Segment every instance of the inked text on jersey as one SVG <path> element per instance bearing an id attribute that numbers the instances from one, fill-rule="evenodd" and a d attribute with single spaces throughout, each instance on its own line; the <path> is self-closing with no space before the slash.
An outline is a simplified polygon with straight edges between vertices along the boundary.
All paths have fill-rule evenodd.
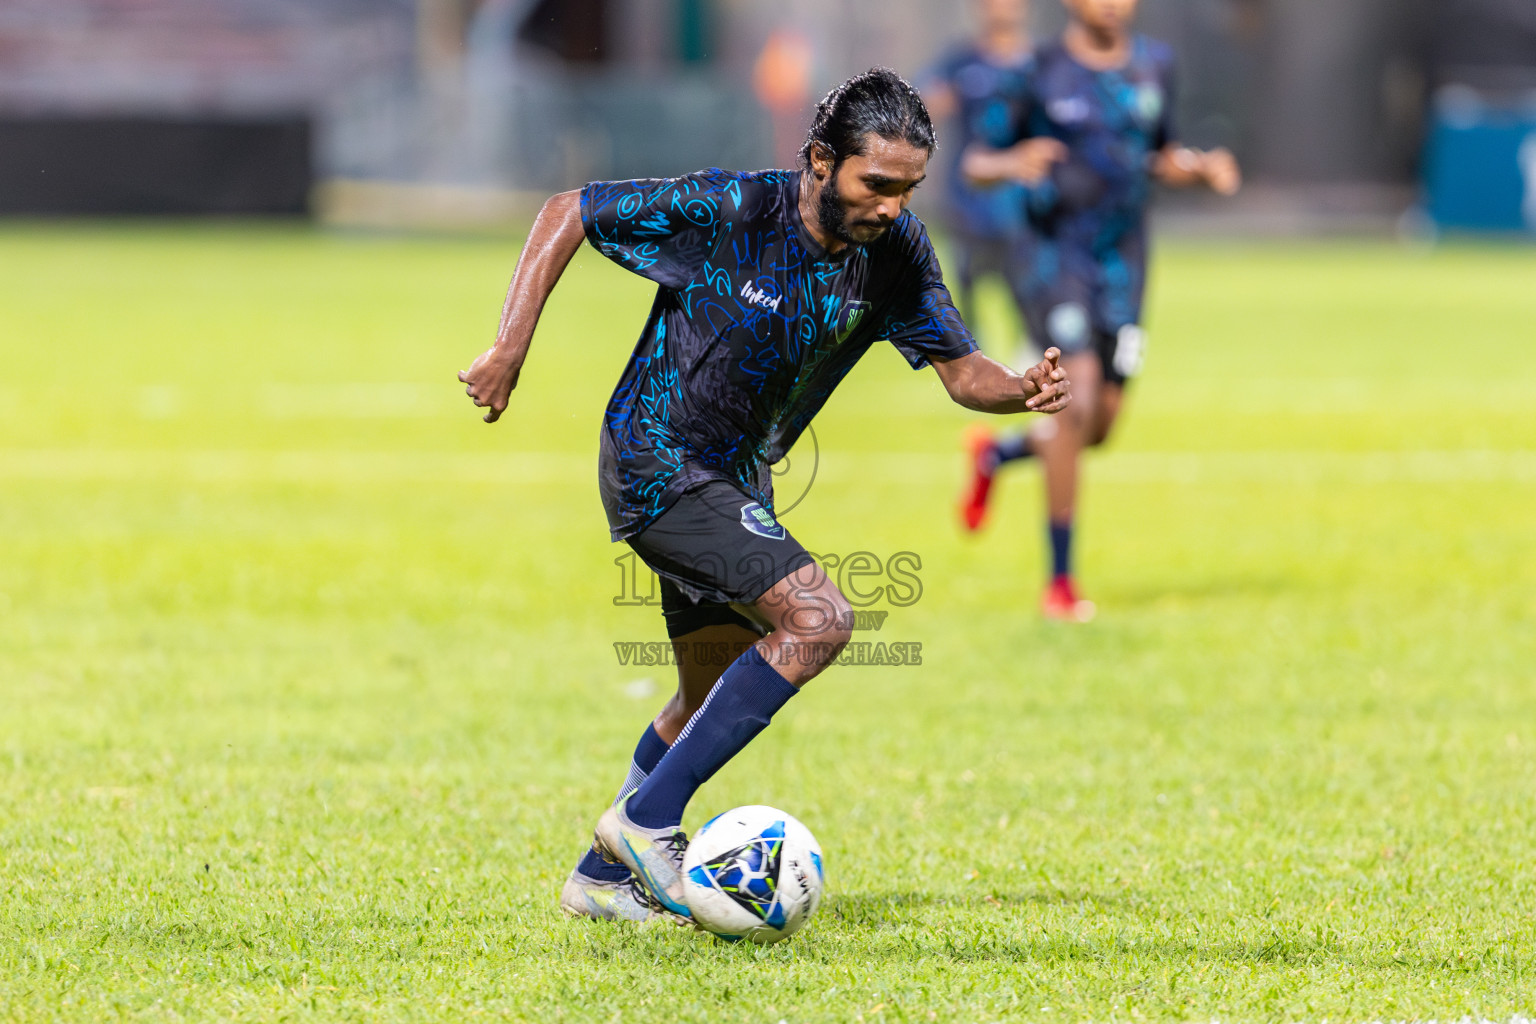
<path id="1" fill-rule="evenodd" d="M 770 296 L 764 291 L 755 287 L 749 282 L 744 282 L 740 294 L 747 302 L 761 306 L 777 312 L 782 296 Z"/>

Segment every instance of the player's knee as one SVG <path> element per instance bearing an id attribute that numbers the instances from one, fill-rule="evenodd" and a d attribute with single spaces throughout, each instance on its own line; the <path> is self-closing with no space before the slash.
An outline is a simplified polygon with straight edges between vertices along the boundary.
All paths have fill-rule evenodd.
<path id="1" fill-rule="evenodd" d="M 1119 401 L 1117 394 L 1111 394 L 1106 396 L 1093 420 L 1088 445 L 1095 447 L 1103 445 L 1110 437 L 1118 417 Z"/>
<path id="2" fill-rule="evenodd" d="M 813 608 L 807 608 L 796 623 L 793 638 L 788 644 L 788 656 L 809 675 L 816 675 L 833 664 L 852 638 L 854 618 L 854 612 L 844 597 L 834 589 L 830 595 L 823 595 Z"/>
<path id="3" fill-rule="evenodd" d="M 854 612 L 848 608 L 840 618 L 836 627 L 828 631 L 822 642 L 821 650 L 824 658 L 821 667 L 826 667 L 833 663 L 852 639 Z"/>
<path id="4" fill-rule="evenodd" d="M 819 672 L 833 664 L 852 638 L 854 614 L 851 608 L 845 604 L 830 616 L 826 625 L 800 642 L 806 646 L 805 663 Z"/>
<path id="5" fill-rule="evenodd" d="M 1093 400 L 1091 395 L 1081 397 L 1074 395 L 1073 401 L 1067 408 L 1056 415 L 1063 418 L 1062 428 L 1076 438 L 1080 444 L 1092 444 L 1094 411 L 1092 407 Z"/>
<path id="6" fill-rule="evenodd" d="M 782 663 L 795 665 L 798 671 L 797 685 L 817 676 L 834 664 L 852 636 L 848 633 L 827 633 L 812 639 L 797 640 L 788 646 L 788 650 L 781 652 Z"/>

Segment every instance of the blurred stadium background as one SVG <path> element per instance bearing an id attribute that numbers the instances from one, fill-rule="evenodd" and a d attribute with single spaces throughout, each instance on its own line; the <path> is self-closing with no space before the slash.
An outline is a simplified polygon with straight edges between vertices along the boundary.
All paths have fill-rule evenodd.
<path id="1" fill-rule="evenodd" d="M 553 296 L 511 410 L 491 429 L 452 378 L 490 339 L 528 214 L 547 193 L 589 180 L 787 161 L 821 91 L 876 62 L 914 76 L 966 30 L 971 5 L 952 0 L 0 0 L 0 313 L 0 1020 L 519 1021 L 1528 1020 L 1536 943 L 1536 528 L 1536 247 L 1536 4 L 1531 0 L 1143 0 L 1142 27 L 1180 50 L 1186 140 L 1235 148 L 1251 182 L 1235 202 L 1163 196 L 1151 301 L 1152 356 L 1111 449 L 1092 458 L 1082 563 L 1100 618 L 1065 630 L 1033 613 L 1044 566 L 1037 473 L 1007 480 L 985 537 L 963 537 L 953 521 L 967 414 L 891 351 L 872 351 L 821 414 L 814 495 L 795 511 L 794 530 L 818 551 L 920 554 L 924 600 L 893 611 L 881 638 L 923 643 L 922 667 L 837 669 L 705 789 L 689 814 L 766 801 L 806 820 L 828 850 L 829 898 L 815 923 L 786 947 L 749 950 L 674 930 L 608 931 L 559 919 L 554 896 L 671 671 L 618 662 L 614 642 L 660 640 L 657 609 L 625 605 L 594 485 L 596 425 L 654 289 L 585 248 Z M 982 327 L 1012 322 L 1001 289 L 982 300 Z M 1058 0 L 1033 0 L 1039 34 L 1060 24 Z"/>
<path id="2" fill-rule="evenodd" d="M 599 178 L 676 173 L 707 165 L 754 167 L 785 161 L 814 98 L 845 75 L 881 62 L 913 77 L 967 27 L 970 4 L 932 0 L 784 0 L 773 5 L 736 0 L 11 0 L 0 7 L 0 210 L 11 212 L 309 212 L 334 222 L 481 224 L 525 213 L 529 196 Z M 1536 32 L 1536 8 L 1520 0 L 1151 0 L 1142 14 L 1143 30 L 1174 43 L 1182 61 L 1181 123 L 1189 143 L 1234 147 L 1254 183 L 1240 203 L 1223 209 L 1224 223 L 1253 230 L 1389 230 L 1408 210 L 1424 208 L 1443 224 L 1516 231 L 1536 224 Z M 1060 25 L 1055 0 L 1036 0 L 1033 17 L 1041 34 Z"/>

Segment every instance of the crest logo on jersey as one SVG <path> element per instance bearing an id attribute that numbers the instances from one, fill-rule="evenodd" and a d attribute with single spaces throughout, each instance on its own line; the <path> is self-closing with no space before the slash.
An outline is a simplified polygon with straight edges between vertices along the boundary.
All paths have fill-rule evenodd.
<path id="1" fill-rule="evenodd" d="M 1164 95 L 1162 90 L 1157 84 L 1145 83 L 1135 89 L 1135 101 L 1137 116 L 1147 125 L 1154 125 L 1160 118 L 1164 109 Z"/>
<path id="2" fill-rule="evenodd" d="M 787 535 L 786 531 L 775 519 L 773 513 L 756 502 L 749 502 L 741 507 L 741 525 L 751 533 L 773 540 L 784 540 Z"/>
<path id="3" fill-rule="evenodd" d="M 870 302 L 862 300 L 855 300 L 845 304 L 841 312 L 840 322 L 835 329 L 835 338 L 839 344 L 853 334 L 871 308 Z"/>

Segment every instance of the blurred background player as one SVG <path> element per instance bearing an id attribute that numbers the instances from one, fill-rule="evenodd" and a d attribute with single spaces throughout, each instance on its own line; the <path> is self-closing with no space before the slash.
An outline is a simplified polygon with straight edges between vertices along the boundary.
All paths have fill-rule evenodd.
<path id="1" fill-rule="evenodd" d="M 1028 0 L 980 0 L 976 4 L 978 33 L 949 51 L 923 78 L 923 93 L 933 117 L 951 124 L 946 147 L 951 156 L 942 215 L 956 256 L 952 276 L 955 299 L 964 319 L 974 328 L 978 321 L 974 299 L 976 282 L 989 275 L 997 275 L 1011 290 L 1023 324 L 1022 296 L 1015 290 L 1025 279 L 1022 269 L 1010 266 L 1024 251 L 1016 237 L 1025 227 L 1025 185 L 1010 179 L 980 184 L 967 179 L 960 168 L 961 154 L 974 145 L 998 150 L 1014 142 L 1027 99 L 1032 43 L 1027 26 Z M 1015 362 L 1024 362 L 1029 347 L 1022 344 Z"/>
<path id="2" fill-rule="evenodd" d="M 960 513 L 970 531 L 983 525 L 994 473 L 1001 465 L 1037 455 L 1043 463 L 1053 566 L 1041 610 L 1050 618 L 1086 622 L 1095 607 L 1077 594 L 1071 560 L 1081 450 L 1104 443 L 1120 410 L 1125 385 L 1141 368 L 1146 343 L 1141 321 L 1147 254 L 1146 211 L 1154 182 L 1174 187 L 1204 185 L 1225 196 L 1241 187 L 1240 167 L 1225 148 L 1204 152 L 1177 145 L 1173 128 L 1174 58 L 1168 46 L 1130 31 L 1139 0 L 1064 0 L 1070 20 L 1061 37 L 1036 51 L 1022 113 L 1006 148 L 973 145 L 962 157 L 962 172 L 976 184 L 1013 181 L 1029 185 L 1026 202 L 1028 230 L 1018 236 L 1024 251 L 1010 263 L 1026 272 L 1020 290 L 1029 333 L 1037 345 L 1059 347 L 1075 392 L 1073 405 L 1062 415 L 1017 436 L 996 438 L 975 427 L 968 443 L 974 470 Z"/>

